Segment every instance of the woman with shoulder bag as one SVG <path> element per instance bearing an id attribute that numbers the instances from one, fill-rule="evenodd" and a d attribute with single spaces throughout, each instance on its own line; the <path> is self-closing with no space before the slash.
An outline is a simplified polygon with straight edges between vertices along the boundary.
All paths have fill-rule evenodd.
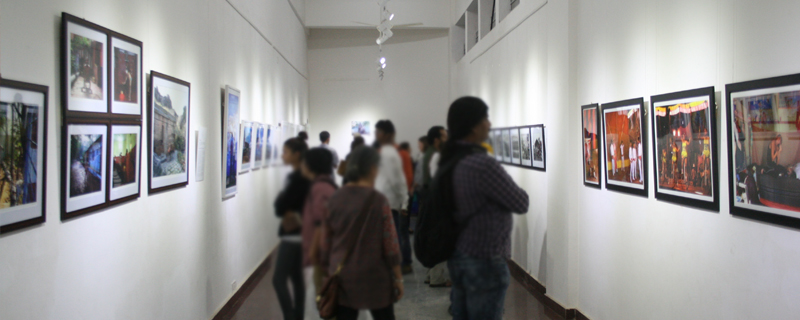
<path id="1" fill-rule="evenodd" d="M 330 197 L 328 211 L 329 215 L 324 223 L 323 242 L 320 258 L 323 265 L 327 265 L 331 278 L 327 279 L 318 298 L 321 316 L 326 319 L 334 317 L 338 320 L 357 319 L 359 310 L 365 309 L 370 310 L 374 320 L 394 320 L 393 304 L 402 298 L 404 291 L 401 269 L 401 255 L 391 210 L 387 199 L 373 188 L 378 171 L 379 155 L 375 149 L 364 147 L 357 147 L 348 157 L 346 177 L 349 182 Z"/>

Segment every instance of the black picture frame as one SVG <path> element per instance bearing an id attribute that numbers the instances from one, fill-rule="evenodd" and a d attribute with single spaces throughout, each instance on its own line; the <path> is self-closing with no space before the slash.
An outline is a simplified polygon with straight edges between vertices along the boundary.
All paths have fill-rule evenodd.
<path id="1" fill-rule="evenodd" d="M 189 184 L 190 171 L 191 129 L 190 125 L 191 113 L 191 83 L 168 75 L 151 70 L 149 76 L 148 87 L 147 91 L 148 97 L 148 115 L 147 119 L 148 137 L 147 149 L 148 163 L 147 177 L 148 183 L 148 195 L 185 187 Z M 185 181 L 174 183 L 162 186 L 154 187 L 153 176 L 153 158 L 154 138 L 153 132 L 154 120 L 154 115 L 153 86 L 156 79 L 160 79 L 177 85 L 186 87 L 187 92 L 186 111 L 185 115 L 186 121 L 186 129 L 184 146 L 185 166 Z"/>
<path id="2" fill-rule="evenodd" d="M 502 164 L 510 166 L 539 171 L 546 172 L 546 135 L 545 131 L 546 127 L 542 124 L 536 124 L 538 125 L 519 126 L 511 127 L 493 128 L 490 132 L 490 137 L 494 137 L 498 136 L 503 145 L 495 149 L 496 154 L 499 152 L 501 156 L 495 156 L 498 161 Z M 522 138 L 521 130 L 526 129 L 531 129 L 531 139 L 533 140 L 533 130 L 539 128 L 542 130 L 543 165 L 539 166 L 535 166 L 533 158 L 533 154 L 531 154 L 532 162 L 530 166 L 521 164 L 523 163 L 514 163 L 511 146 L 509 145 L 509 154 L 513 160 L 507 162 L 505 159 L 505 137 L 508 133 L 508 142 L 512 144 L 511 133 L 514 131 L 518 132 L 520 136 L 518 143 L 520 143 L 520 152 L 522 151 L 521 142 L 521 136 Z M 533 141 L 532 140 L 531 152 L 533 153 L 534 151 Z"/>
<path id="3" fill-rule="evenodd" d="M 61 89 L 63 114 L 65 118 L 91 117 L 105 116 L 109 114 L 110 102 L 108 83 L 109 69 L 108 57 L 110 42 L 110 30 L 62 11 L 61 56 Z M 87 50 L 92 52 L 92 57 L 96 57 L 98 52 L 106 56 L 99 58 L 101 65 L 97 65 L 96 61 L 85 61 L 92 58 L 83 57 L 83 61 L 73 61 L 70 51 L 71 46 L 70 29 L 71 24 L 81 29 L 85 28 L 83 36 L 88 40 L 91 33 L 97 33 L 92 40 L 99 41 L 103 38 L 102 49 Z M 84 109 L 92 110 L 81 110 L 76 106 L 78 101 L 71 102 L 72 87 L 80 78 L 86 84 L 85 78 L 89 74 L 103 86 L 98 91 L 94 89 L 90 80 L 88 88 L 80 88 L 88 94 L 96 92 L 101 92 L 105 98 L 100 101 L 84 102 L 93 106 L 84 106 Z M 73 68 L 81 74 L 72 79 L 71 72 Z M 95 79 L 99 75 L 105 78 L 101 80 Z M 90 46 L 96 45 L 94 42 L 90 42 Z"/>
<path id="4" fill-rule="evenodd" d="M 775 203 L 780 204 L 773 195 L 778 191 L 786 192 L 780 197 L 786 199 L 797 199 L 798 189 L 787 189 L 774 182 L 780 179 L 789 179 L 789 176 L 775 179 L 770 172 L 762 172 L 758 167 L 764 168 L 764 164 L 759 164 L 752 160 L 748 161 L 744 150 L 742 150 L 741 158 L 745 168 L 737 164 L 737 142 L 748 143 L 746 137 L 736 138 L 745 134 L 743 127 L 741 134 L 739 128 L 744 126 L 736 124 L 736 107 L 738 95 L 745 95 L 752 91 L 753 95 L 748 97 L 779 95 L 783 93 L 800 91 L 800 74 L 782 76 L 736 83 L 726 85 L 728 154 L 728 184 L 730 212 L 735 216 L 796 229 L 800 229 L 800 213 L 795 210 L 782 209 L 774 207 Z M 737 201 L 737 188 L 746 190 L 740 194 L 747 198 L 748 172 L 755 167 L 758 178 L 755 184 L 758 203 L 741 203 Z M 741 182 L 736 179 L 745 175 Z M 760 136 L 760 140 L 770 140 Z M 786 87 L 794 87 L 789 91 L 781 91 L 790 89 Z M 766 117 L 767 122 L 774 121 Z M 783 141 L 790 141 L 789 136 Z M 774 206 L 767 205 L 767 200 Z M 795 206 L 787 205 L 787 207 L 798 208 Z M 765 131 L 758 134 L 763 136 Z M 744 114 L 742 114 L 742 121 L 744 121 Z M 788 215 L 794 212 L 795 216 Z M 752 156 L 753 145 L 750 152 Z M 740 183 L 746 187 L 740 187 Z M 781 166 L 779 161 L 776 165 Z M 737 128 L 735 133 L 733 128 Z M 787 182 L 787 186 L 792 185 Z M 769 183 L 769 188 L 765 187 Z M 780 99 L 776 100 L 780 103 Z"/>
<path id="5" fill-rule="evenodd" d="M 106 191 L 107 195 L 107 206 L 113 206 L 136 200 L 141 197 L 141 183 L 142 137 L 142 125 L 140 121 L 132 120 L 114 120 L 109 125 L 109 132 L 107 142 L 108 153 L 107 160 L 108 164 L 106 169 L 107 173 Z M 113 150 L 114 130 L 114 126 L 127 126 L 138 127 L 139 131 L 138 135 L 137 148 L 139 148 L 136 158 L 137 163 L 136 164 L 137 169 L 136 172 L 136 193 L 116 199 L 112 199 L 113 180 L 114 178 L 113 171 L 114 155 Z"/>
<path id="6" fill-rule="evenodd" d="M 652 96 L 650 102 L 651 139 L 653 147 L 653 162 L 655 194 L 656 199 L 677 204 L 718 212 L 720 199 L 719 194 L 718 157 L 715 88 L 713 86 L 702 88 Z M 690 190 L 694 188 L 695 192 L 679 191 L 661 187 L 661 180 L 659 161 L 664 155 L 659 153 L 659 130 L 662 122 L 657 118 L 662 111 L 668 115 L 664 124 L 668 126 L 664 131 L 672 136 L 671 110 L 666 111 L 657 109 L 657 105 L 668 105 L 674 108 L 679 104 L 685 104 L 676 108 L 687 108 L 686 103 L 699 102 L 698 98 L 706 99 L 703 110 L 707 111 L 705 124 L 701 122 L 701 117 L 690 118 L 687 122 L 685 117 L 674 120 L 692 128 L 696 126 L 701 129 L 706 125 L 709 155 L 707 164 L 691 157 L 705 153 L 697 148 L 691 149 L 691 142 L 681 147 L 694 152 L 700 151 L 700 154 L 690 154 L 687 163 L 687 169 L 695 167 L 698 172 L 681 173 L 682 179 L 686 181 L 691 176 L 696 180 L 703 175 L 699 171 L 709 170 L 711 176 L 708 180 L 712 195 L 708 196 L 697 192 L 702 189 L 702 181 L 698 189 L 697 182 L 685 185 L 681 187 Z M 672 177 L 672 181 L 677 184 L 678 178 Z M 661 161 L 669 161 L 670 155 Z M 702 108 L 704 104 L 699 104 L 696 108 Z M 688 165 L 689 160 L 696 166 Z M 700 134 L 699 139 L 705 138 Z M 666 174 L 663 178 L 668 179 Z M 681 114 L 680 109 L 676 109 Z"/>
<path id="7" fill-rule="evenodd" d="M 115 76 L 113 72 L 116 68 L 115 61 L 110 61 L 108 69 L 108 112 L 111 117 L 123 121 L 130 119 L 141 119 L 143 114 L 143 97 L 145 93 L 144 81 L 145 75 L 143 67 L 143 42 L 123 34 L 114 31 L 108 30 L 108 36 L 109 40 L 108 47 L 108 59 L 116 60 L 114 41 L 115 38 L 136 48 L 139 50 L 138 57 L 138 66 L 137 83 L 138 89 L 136 94 L 138 97 L 138 113 L 120 113 L 114 111 L 114 80 Z"/>
<path id="8" fill-rule="evenodd" d="M 582 135 L 581 151 L 583 163 L 583 182 L 584 186 L 598 189 L 602 189 L 603 164 L 603 158 L 601 150 L 602 133 L 600 107 L 597 103 L 581 106 L 581 123 Z M 585 117 L 585 111 L 594 111 L 594 119 L 591 124 L 595 128 L 594 139 L 597 143 L 596 152 L 597 169 L 596 167 L 597 182 L 595 183 L 587 180 L 587 163 L 589 162 L 586 157 L 587 153 L 586 139 L 593 139 L 586 136 L 590 134 L 586 128 L 590 124 Z"/>
<path id="9" fill-rule="evenodd" d="M 533 154 L 532 157 L 532 164 L 530 168 L 539 171 L 546 172 L 547 168 L 546 135 L 546 126 L 543 124 L 533 125 L 527 127 L 531 129 L 531 135 L 532 145 L 531 149 Z M 542 160 L 542 164 L 539 166 L 537 166 L 535 158 L 536 148 L 536 144 L 534 130 L 540 129 L 542 134 L 541 138 Z"/>
<path id="10" fill-rule="evenodd" d="M 39 190 L 40 202 L 40 215 L 29 219 L 26 219 L 0 226 L 0 234 L 4 234 L 19 230 L 39 224 L 43 224 L 46 220 L 47 190 L 47 150 L 48 118 L 49 88 L 46 86 L 23 82 L 6 79 L 0 79 L 0 87 L 23 91 L 28 91 L 41 94 L 43 95 L 43 101 L 39 115 L 41 118 L 41 128 L 42 132 L 38 137 L 40 141 L 37 148 L 41 154 L 42 160 L 40 171 L 42 181 L 41 186 L 37 186 Z"/>
<path id="11" fill-rule="evenodd" d="M 603 104 L 601 105 L 602 121 L 603 150 L 604 158 L 604 183 L 607 190 L 615 191 L 643 197 L 649 197 L 648 180 L 648 166 L 647 145 L 647 141 L 645 133 L 647 129 L 645 117 L 644 101 L 643 97 Z M 608 143 L 609 136 L 608 132 L 607 113 L 623 111 L 619 109 L 638 110 L 639 114 L 639 140 L 642 145 L 643 154 L 642 165 L 642 188 L 635 187 L 636 184 L 624 182 L 617 179 L 611 179 L 612 183 L 609 183 L 609 172 L 608 163 L 610 159 Z M 617 161 L 612 161 L 615 165 Z M 619 170 L 622 172 L 623 167 Z"/>
<path id="12" fill-rule="evenodd" d="M 108 205 L 107 179 L 107 168 L 100 170 L 106 177 L 100 177 L 99 180 L 105 187 L 102 193 L 103 201 L 95 204 L 70 211 L 68 208 L 68 203 L 70 196 L 70 181 L 66 167 L 70 162 L 70 145 L 69 126 L 104 126 L 105 130 L 103 133 L 106 140 L 99 144 L 106 148 L 102 153 L 105 158 L 109 153 L 107 140 L 111 133 L 110 128 L 110 121 L 106 119 L 76 118 L 71 119 L 65 119 L 62 128 L 62 141 L 61 164 L 62 169 L 61 174 L 61 221 L 68 220 L 95 212 L 106 208 Z M 107 166 L 107 158 L 101 160 L 102 166 Z"/>

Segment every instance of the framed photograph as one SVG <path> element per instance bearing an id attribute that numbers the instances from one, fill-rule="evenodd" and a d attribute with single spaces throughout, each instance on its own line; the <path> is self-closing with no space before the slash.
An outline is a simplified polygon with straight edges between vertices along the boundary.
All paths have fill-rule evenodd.
<path id="1" fill-rule="evenodd" d="M 500 162 L 504 161 L 503 160 L 503 148 L 502 131 L 494 129 L 494 130 L 490 131 L 490 136 L 493 141 L 494 155 L 495 159 Z"/>
<path id="2" fill-rule="evenodd" d="M 601 168 L 600 163 L 601 156 L 600 149 L 600 129 L 599 104 L 589 104 L 581 107 L 582 121 L 582 143 L 583 165 L 583 180 L 585 186 L 597 188 L 601 188 L 600 175 Z"/>
<path id="3" fill-rule="evenodd" d="M 222 162 L 223 166 L 222 174 L 223 188 L 223 198 L 235 195 L 237 191 L 238 159 L 239 134 L 240 112 L 240 91 L 229 86 L 226 86 L 224 100 L 223 141 L 224 141 Z"/>
<path id="4" fill-rule="evenodd" d="M 109 36 L 108 31 L 104 28 L 66 13 L 62 13 L 62 97 L 65 115 L 90 112 L 95 113 L 108 113 L 109 104 L 108 89 L 108 51 Z"/>
<path id="5" fill-rule="evenodd" d="M 650 99 L 651 107 L 650 111 L 652 124 L 653 160 L 656 182 L 655 191 L 656 199 L 719 212 L 719 203 L 716 150 L 717 150 L 715 105 L 715 96 L 714 87 L 698 89 L 654 96 Z M 647 172 L 639 173 L 644 151 L 641 144 L 628 145 L 631 162 L 631 170 L 634 174 L 634 179 Z"/>
<path id="6" fill-rule="evenodd" d="M 150 71 L 150 79 L 148 111 L 148 130 L 149 134 L 148 147 L 148 181 L 148 194 L 186 186 L 189 182 L 189 177 L 190 115 L 190 98 L 191 90 L 190 83 L 155 71 Z"/>
<path id="7" fill-rule="evenodd" d="M 532 151 L 531 128 L 529 127 L 519 128 L 520 133 L 521 159 L 521 165 L 525 167 L 532 167 L 532 158 L 533 154 Z"/>
<path id="8" fill-rule="evenodd" d="M 140 145 L 141 139 L 141 125 L 134 122 L 127 124 L 112 124 L 111 128 L 110 143 L 109 172 L 108 176 L 109 194 L 109 203 L 122 202 L 139 198 L 140 194 L 140 169 L 141 149 Z"/>
<path id="9" fill-rule="evenodd" d="M 62 153 L 63 160 L 62 185 L 62 220 L 68 219 L 95 211 L 105 206 L 107 199 L 106 187 L 107 177 L 107 155 L 109 128 L 108 124 L 89 120 L 75 120 L 66 122 L 64 137 L 65 141 Z"/>
<path id="10" fill-rule="evenodd" d="M 603 118 L 605 158 L 606 164 L 606 179 L 605 184 L 607 189 L 641 196 L 648 197 L 647 164 L 647 155 L 643 152 L 640 163 L 638 153 L 636 159 L 631 158 L 631 150 L 647 150 L 644 137 L 645 120 L 643 116 L 644 112 L 644 105 L 643 98 L 629 100 L 605 104 L 602 105 Z"/>
<path id="11" fill-rule="evenodd" d="M 272 163 L 274 155 L 273 150 L 274 138 L 273 125 L 264 125 L 265 137 L 264 139 L 265 143 L 265 152 L 264 156 L 263 167 L 267 167 Z"/>
<path id="12" fill-rule="evenodd" d="M 359 135 L 363 136 L 371 134 L 371 130 L 370 121 L 351 121 L 351 131 L 353 135 Z M 296 136 L 296 133 L 292 136 Z"/>
<path id="13" fill-rule="evenodd" d="M 512 158 L 512 164 L 519 165 L 521 164 L 520 145 L 520 131 L 517 127 L 513 129 L 510 129 L 511 142 Z"/>
<path id="14" fill-rule="evenodd" d="M 533 152 L 532 168 L 538 170 L 542 171 L 546 171 L 546 149 L 545 128 L 543 124 L 531 126 L 532 154 Z"/>
<path id="15" fill-rule="evenodd" d="M 730 207 L 731 213 L 738 216 L 794 228 L 800 228 L 800 159 L 800 74 L 731 84 L 726 86 L 728 127 L 728 147 Z"/>
<path id="16" fill-rule="evenodd" d="M 503 145 L 503 162 L 506 163 L 511 164 L 513 163 L 512 158 L 512 149 L 511 144 L 512 146 L 511 137 L 511 130 L 509 129 L 503 129 L 502 131 Z"/>
<path id="17" fill-rule="evenodd" d="M 253 149 L 253 143 L 252 138 L 253 134 L 253 123 L 246 121 L 242 121 L 241 126 L 242 148 L 240 172 L 244 173 L 250 170 L 253 161 L 252 157 Z"/>
<path id="18" fill-rule="evenodd" d="M 114 114 L 141 116 L 142 112 L 142 63 L 143 59 L 142 54 L 142 42 L 123 35 L 111 32 L 111 39 L 110 54 L 111 60 L 110 94 L 111 104 L 111 112 Z"/>
<path id="19" fill-rule="evenodd" d="M 0 233 L 5 233 L 46 222 L 46 168 L 48 97 L 48 87 L 4 79 L 0 79 L 0 177 L 0 226 Z"/>
<path id="20" fill-rule="evenodd" d="M 255 134 L 255 145 L 254 154 L 255 154 L 254 158 L 253 169 L 258 169 L 262 167 L 264 160 L 264 148 L 265 142 L 264 144 L 265 132 L 264 125 L 260 123 L 253 123 Z"/>

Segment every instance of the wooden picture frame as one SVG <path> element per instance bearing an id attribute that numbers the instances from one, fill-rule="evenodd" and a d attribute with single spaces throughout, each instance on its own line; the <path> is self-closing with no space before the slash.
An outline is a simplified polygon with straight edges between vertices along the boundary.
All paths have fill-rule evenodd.
<path id="1" fill-rule="evenodd" d="M 602 188 L 602 173 L 603 171 L 601 147 L 601 140 L 602 133 L 600 119 L 601 118 L 599 104 L 598 103 L 581 106 L 582 149 L 583 169 L 583 182 L 585 186 L 600 189 Z"/>
<path id="2" fill-rule="evenodd" d="M 62 169 L 61 216 L 62 221 L 94 212 L 106 207 L 108 201 L 107 182 L 107 151 L 108 145 L 107 140 L 110 134 L 110 126 L 108 120 L 101 120 L 77 118 L 75 119 L 65 120 L 62 130 L 63 144 L 61 165 Z"/>
<path id="3" fill-rule="evenodd" d="M 109 37 L 108 56 L 110 60 L 108 69 L 109 73 L 108 80 L 109 114 L 120 119 L 128 118 L 141 119 L 143 112 L 144 71 L 143 66 L 143 42 L 113 31 L 109 31 Z M 117 68 L 125 68 L 127 72 L 121 71 Z M 135 66 L 131 67 L 132 62 Z"/>
<path id="4" fill-rule="evenodd" d="M 110 104 L 108 84 L 108 60 L 110 37 L 109 30 L 96 24 L 63 12 L 62 17 L 61 50 L 61 85 L 63 113 L 65 117 L 91 117 L 108 114 Z"/>
<path id="5" fill-rule="evenodd" d="M 183 80 L 151 70 L 149 78 L 148 95 L 148 145 L 148 172 L 148 195 L 183 187 L 189 185 L 191 133 L 190 123 L 191 107 L 191 84 Z"/>
<path id="6" fill-rule="evenodd" d="M 108 148 L 109 152 L 107 170 L 107 181 L 108 205 L 115 205 L 138 199 L 141 194 L 141 182 L 142 126 L 140 121 L 113 121 L 110 126 L 110 131 L 108 141 Z M 119 140 L 120 136 L 129 136 L 132 135 L 136 137 L 132 139 L 126 137 Z M 121 143 L 122 154 L 117 153 Z M 129 145 L 133 142 L 133 146 Z"/>
<path id="7" fill-rule="evenodd" d="M 643 152 L 641 165 L 636 168 L 638 173 L 632 174 L 630 163 L 625 161 L 626 146 L 632 143 L 642 144 L 642 151 L 647 150 L 647 142 L 645 138 L 646 126 L 644 103 L 643 97 L 616 102 L 603 104 L 601 108 L 603 121 L 602 128 L 605 168 L 604 176 L 606 189 L 649 198 L 647 167 L 647 152 Z"/>

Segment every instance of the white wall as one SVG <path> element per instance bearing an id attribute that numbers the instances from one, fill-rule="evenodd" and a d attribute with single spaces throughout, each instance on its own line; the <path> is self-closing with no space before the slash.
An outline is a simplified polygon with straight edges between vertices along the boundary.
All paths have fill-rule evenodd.
<path id="1" fill-rule="evenodd" d="M 221 201 L 221 90 L 227 83 L 242 90 L 242 119 L 275 124 L 280 121 L 300 122 L 308 117 L 308 83 L 306 79 L 306 38 L 301 24 L 286 1 L 205 0 L 141 1 L 101 0 L 2 0 L 0 26 L 0 70 L 5 78 L 47 85 L 50 89 L 48 143 L 47 223 L 0 237 L 0 319 L 206 319 L 212 317 L 232 294 L 231 281 L 241 284 L 276 245 L 278 223 L 271 206 L 286 170 L 273 167 L 240 176 L 240 193 L 232 199 Z M 194 130 L 204 126 L 208 132 L 205 182 L 194 182 L 194 161 L 190 162 L 191 180 L 187 188 L 147 196 L 146 170 L 142 170 L 142 197 L 136 201 L 67 221 L 59 221 L 59 158 L 61 147 L 61 115 L 59 70 L 60 15 L 63 10 L 144 42 L 144 71 L 156 70 L 190 82 L 192 86 L 190 127 Z M 147 157 L 143 155 L 142 169 L 147 167 Z M 194 159 L 196 151 L 192 148 L 189 156 Z"/>
<path id="2" fill-rule="evenodd" d="M 396 30 L 394 36 L 383 47 L 383 55 L 387 58 L 384 81 L 378 79 L 377 64 L 379 56 L 378 47 L 375 43 L 377 30 L 312 29 L 309 39 L 310 103 L 311 112 L 310 125 L 313 145 L 318 141 L 317 135 L 322 129 L 332 133 L 331 144 L 343 158 L 348 153 L 352 136 L 350 130 L 350 121 L 371 121 L 372 130 L 379 119 L 391 119 L 397 129 L 397 142 L 408 141 L 416 152 L 416 142 L 432 125 L 446 125 L 446 110 L 449 105 L 449 51 L 447 30 Z M 374 138 L 374 134 L 366 138 L 369 142 Z"/>

